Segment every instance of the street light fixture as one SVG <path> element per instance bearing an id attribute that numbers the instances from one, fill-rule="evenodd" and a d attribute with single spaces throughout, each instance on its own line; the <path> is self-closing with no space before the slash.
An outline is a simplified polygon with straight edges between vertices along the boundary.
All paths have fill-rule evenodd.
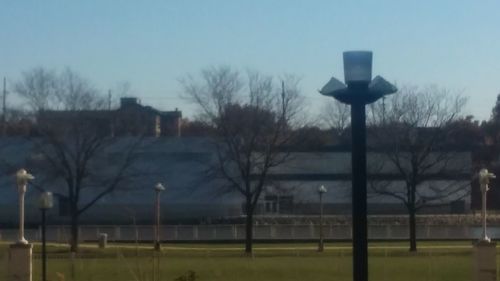
<path id="1" fill-rule="evenodd" d="M 323 194 L 327 192 L 327 190 L 322 184 L 318 189 L 319 198 L 320 206 L 320 214 L 319 233 L 319 237 L 318 252 L 323 252 L 324 250 L 323 231 L 323 205 L 322 198 Z"/>
<path id="2" fill-rule="evenodd" d="M 155 232 L 155 238 L 154 249 L 158 251 L 160 250 L 160 193 L 165 190 L 165 188 L 161 183 L 157 183 L 154 188 L 154 189 L 156 193 L 156 203 L 155 214 L 156 220 L 155 218 L 156 223 Z"/>
<path id="3" fill-rule="evenodd" d="M 46 270 L 47 266 L 46 245 L 46 211 L 51 208 L 53 207 L 53 196 L 51 192 L 46 191 L 41 194 L 41 195 L 39 199 L 39 209 L 41 210 L 42 214 L 42 269 L 42 281 L 46 281 L 47 279 Z"/>
<path id="4" fill-rule="evenodd" d="M 372 77 L 372 52 L 364 51 L 359 51 L 355 52 L 343 52 L 344 66 L 344 76 L 346 84 L 359 82 L 363 83 L 366 82 L 370 82 Z"/>
<path id="5" fill-rule="evenodd" d="M 321 94 L 333 97 L 343 103 L 350 104 L 351 108 L 352 151 L 351 155 L 352 159 L 352 217 L 353 239 L 353 281 L 368 281 L 367 221 L 366 180 L 366 118 L 365 105 L 372 103 L 386 95 L 397 92 L 397 88 L 378 75 L 372 80 L 371 78 L 372 58 L 372 51 L 348 51 L 343 53 L 345 81 L 347 85 L 332 77 L 330 81 L 320 90 Z"/>

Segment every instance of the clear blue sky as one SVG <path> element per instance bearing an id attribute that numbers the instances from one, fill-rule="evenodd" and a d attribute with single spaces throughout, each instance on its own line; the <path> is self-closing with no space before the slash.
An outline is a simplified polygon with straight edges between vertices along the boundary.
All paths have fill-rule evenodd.
<path id="1" fill-rule="evenodd" d="M 316 93 L 332 75 L 343 79 L 342 62 L 342 51 L 354 49 L 368 49 L 374 52 L 373 72 L 399 84 L 409 83 L 419 85 L 434 83 L 452 90 L 463 91 L 470 99 L 467 111 L 480 119 L 488 119 L 500 87 L 500 1 L 364 1 L 222 0 L 109 1 L 104 0 L 68 1 L 3 1 L 0 11 L 0 76 L 6 76 L 9 82 L 17 80 L 22 72 L 36 66 L 59 69 L 68 66 L 86 77 L 102 90 L 114 88 L 119 81 L 129 81 L 143 103 L 167 110 L 177 107 L 190 117 L 194 108 L 177 97 L 180 89 L 177 79 L 188 73 L 195 73 L 206 66 L 224 64 L 243 69 L 250 68 L 269 74 L 293 73 L 302 76 L 302 91 L 312 103 L 312 111 L 327 98 Z"/>

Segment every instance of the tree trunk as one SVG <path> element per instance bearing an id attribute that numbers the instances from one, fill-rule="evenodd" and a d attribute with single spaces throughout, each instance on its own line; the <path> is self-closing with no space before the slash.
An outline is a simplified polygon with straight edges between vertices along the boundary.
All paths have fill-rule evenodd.
<path id="1" fill-rule="evenodd" d="M 79 217 L 80 216 L 72 214 L 74 215 L 71 215 L 71 239 L 70 250 L 73 254 L 74 253 L 78 252 L 79 230 Z"/>
<path id="2" fill-rule="evenodd" d="M 410 243 L 410 247 L 409 251 L 411 252 L 415 252 L 417 251 L 416 236 L 416 211 L 414 208 L 410 208 L 409 211 L 409 225 Z"/>
<path id="3" fill-rule="evenodd" d="M 245 252 L 246 254 L 250 254 L 252 253 L 253 235 L 253 213 L 254 209 L 251 205 L 251 204 L 250 200 L 247 200 L 246 207 L 246 218 L 245 227 L 246 231 L 245 246 Z"/>

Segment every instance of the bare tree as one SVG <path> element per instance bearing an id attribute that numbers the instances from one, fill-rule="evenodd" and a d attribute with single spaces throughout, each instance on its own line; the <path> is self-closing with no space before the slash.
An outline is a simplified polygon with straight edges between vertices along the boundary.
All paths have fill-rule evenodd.
<path id="1" fill-rule="evenodd" d="M 377 168 L 372 167 L 372 172 L 384 173 L 395 173 L 402 180 L 402 184 L 392 181 L 370 181 L 374 192 L 400 200 L 406 208 L 409 216 L 410 251 L 416 251 L 416 213 L 423 207 L 428 204 L 441 202 L 452 197 L 459 198 L 465 196 L 468 192 L 463 182 L 464 177 L 470 176 L 470 154 L 462 153 L 463 149 L 456 146 L 448 138 L 456 134 L 455 130 L 460 127 L 452 125 L 459 119 L 467 99 L 459 95 L 452 95 L 447 91 L 433 86 L 428 88 L 404 87 L 397 93 L 386 100 L 384 104 L 378 103 L 371 107 L 372 125 L 370 132 L 373 138 L 370 145 L 381 151 L 381 159 Z"/>
<path id="2" fill-rule="evenodd" d="M 103 108 L 105 104 L 105 99 L 99 95 L 98 91 L 85 79 L 69 68 L 67 68 L 59 74 L 57 72 L 39 67 L 30 70 L 23 73 L 22 78 L 14 85 L 14 91 L 27 101 L 31 109 L 35 112 L 39 112 L 47 110 L 79 110 Z"/>
<path id="3" fill-rule="evenodd" d="M 196 104 L 201 110 L 201 118 L 215 128 L 214 144 L 217 161 L 210 169 L 211 177 L 222 179 L 228 184 L 223 187 L 225 191 L 237 191 L 244 197 L 246 217 L 246 229 L 245 252 L 252 253 L 253 229 L 253 218 L 258 201 L 268 180 L 269 171 L 287 160 L 289 154 L 279 150 L 290 141 L 293 135 L 291 131 L 296 118 L 300 112 L 301 106 L 298 89 L 298 80 L 292 76 L 286 76 L 281 87 L 276 86 L 273 78 L 261 75 L 255 72 L 249 72 L 246 80 L 241 78 L 240 73 L 228 67 L 222 66 L 203 70 L 198 80 L 188 75 L 181 83 L 188 98 Z"/>
<path id="4" fill-rule="evenodd" d="M 55 72 L 41 67 L 37 67 L 22 74 L 22 79 L 14 85 L 14 91 L 19 94 L 22 98 L 26 99 L 31 109 L 35 112 L 42 110 L 49 109 L 54 102 L 56 102 L 58 89 L 57 82 L 57 76 Z"/>
<path id="5" fill-rule="evenodd" d="M 38 109 L 37 116 L 37 135 L 29 140 L 33 145 L 33 150 L 29 165 L 37 177 L 38 188 L 43 190 L 47 186 L 68 205 L 68 212 L 71 224 L 71 251 L 75 253 L 78 249 L 78 229 L 81 215 L 93 206 L 103 197 L 118 189 L 127 187 L 127 181 L 131 180 L 137 172 L 134 167 L 135 153 L 141 143 L 142 137 L 120 139 L 113 137 L 110 131 L 114 111 L 101 110 L 104 104 L 103 99 L 89 82 L 71 70 L 67 69 L 58 76 L 49 76 L 56 90 L 50 93 L 47 99 L 38 99 L 36 95 L 26 96 L 34 109 Z M 45 92 L 46 83 L 41 83 L 40 89 L 25 76 L 18 83 L 20 89 L 28 87 L 35 93 L 41 93 Z M 113 159 L 109 159 L 110 155 L 117 155 Z M 39 69 L 32 72 L 39 73 Z"/>
<path id="6" fill-rule="evenodd" d="M 484 133 L 487 138 L 487 143 L 492 146 L 498 148 L 495 150 L 499 151 L 498 147 L 500 143 L 500 94 L 498 94 L 496 102 L 492 110 L 492 114 L 491 115 L 490 120 L 484 121 L 481 126 Z"/>
<path id="7" fill-rule="evenodd" d="M 56 85 L 57 85 L 57 90 L 56 94 L 57 102 L 54 106 L 55 109 L 69 110 L 73 111 L 90 109 L 94 110 L 99 109 L 104 109 L 106 104 L 105 102 L 105 98 L 101 96 L 95 88 L 85 79 L 69 68 L 66 68 L 58 77 Z"/>
<path id="8" fill-rule="evenodd" d="M 35 172 L 40 175 L 39 182 L 41 186 L 62 187 L 53 192 L 68 204 L 71 224 L 71 251 L 75 253 L 78 249 L 78 234 L 79 221 L 82 214 L 97 203 L 100 199 L 114 191 L 120 189 L 129 188 L 127 182 L 133 179 L 137 172 L 134 167 L 135 153 L 140 145 L 141 138 L 132 139 L 128 138 L 120 140 L 114 137 L 103 135 L 95 128 L 95 120 L 89 119 L 84 115 L 68 117 L 72 120 L 65 124 L 64 130 L 59 129 L 55 131 L 49 127 L 41 129 L 41 138 L 34 140 L 34 153 L 39 156 L 32 163 Z M 114 156 L 112 160 L 107 158 Z"/>
<path id="9" fill-rule="evenodd" d="M 331 98 L 328 102 L 323 105 L 321 109 L 321 119 L 329 128 L 333 130 L 337 137 L 341 135 L 345 130 L 346 128 L 350 126 L 350 109 L 349 105 L 345 104 Z"/>
<path id="10" fill-rule="evenodd" d="M 128 81 L 120 81 L 115 87 L 114 92 L 115 92 L 117 97 L 124 97 L 135 96 L 135 91 L 132 87 L 132 84 Z"/>

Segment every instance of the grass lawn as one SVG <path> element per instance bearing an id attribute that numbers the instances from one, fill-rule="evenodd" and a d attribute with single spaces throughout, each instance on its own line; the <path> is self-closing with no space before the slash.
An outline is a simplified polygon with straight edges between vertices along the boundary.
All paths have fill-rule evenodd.
<path id="1" fill-rule="evenodd" d="M 287 244 L 256 244 L 253 258 L 244 256 L 241 244 L 164 244 L 160 256 L 156 255 L 151 249 L 151 245 L 139 244 L 112 244 L 105 250 L 98 250 L 94 244 L 83 244 L 78 258 L 71 262 L 67 246 L 50 244 L 49 249 L 48 272 L 50 280 L 106 281 L 123 280 L 140 281 L 153 280 L 154 275 L 159 275 L 161 280 L 191 280 L 177 278 L 187 275 L 189 271 L 195 272 L 196 280 L 215 280 L 220 281 L 231 280 L 256 280 L 260 281 L 273 280 L 352 280 L 351 266 L 352 258 L 349 243 L 328 243 L 325 253 L 317 253 L 315 249 L 316 245 L 311 243 Z M 369 276 L 371 281 L 394 280 L 423 281 L 427 280 L 446 281 L 471 280 L 472 254 L 470 242 L 420 242 L 418 254 L 410 254 L 407 250 L 407 243 L 385 243 L 370 243 L 369 258 Z M 34 280 L 40 280 L 39 244 L 34 246 Z M 5 276 L 8 244 L 0 244 L 0 254 L 2 258 L 1 275 Z M 159 263 L 159 271 L 154 270 Z"/>

